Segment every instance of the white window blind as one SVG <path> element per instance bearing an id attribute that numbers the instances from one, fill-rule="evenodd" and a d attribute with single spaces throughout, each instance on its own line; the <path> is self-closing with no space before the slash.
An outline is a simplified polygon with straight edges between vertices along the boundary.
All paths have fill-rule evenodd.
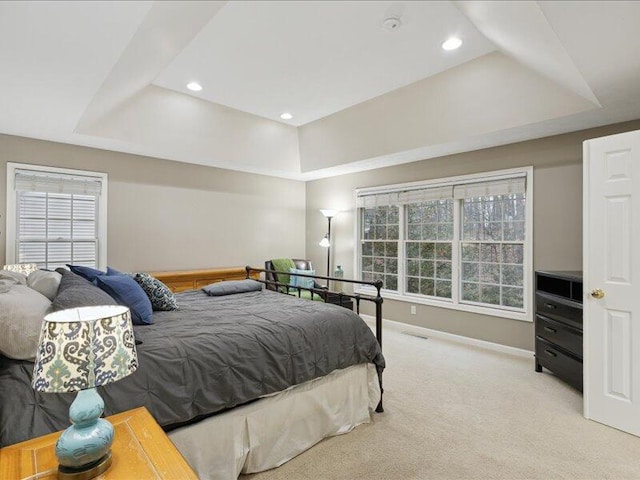
<path id="1" fill-rule="evenodd" d="M 513 177 L 477 182 L 454 183 L 447 185 L 424 186 L 420 187 L 383 189 L 379 192 L 358 192 L 356 200 L 356 208 L 373 208 L 379 206 L 383 206 L 425 202 L 437 200 L 461 199 L 494 195 L 521 194 L 525 193 L 526 187 L 526 180 L 524 176 Z"/>
<path id="2" fill-rule="evenodd" d="M 100 178 L 79 176 L 22 170 L 17 170 L 15 176 L 15 189 L 19 191 L 26 191 L 48 193 L 57 193 L 100 196 L 102 188 L 102 182 Z"/>
<path id="3" fill-rule="evenodd" d="M 380 206 L 384 206 L 395 205 L 399 203 L 399 197 L 397 192 L 393 192 L 389 193 L 384 193 L 358 196 L 356 202 L 358 208 L 374 208 Z"/>
<path id="4" fill-rule="evenodd" d="M 455 199 L 461 199 L 477 197 L 492 196 L 514 194 L 525 194 L 525 177 L 511 178 L 481 182 L 455 185 L 453 191 L 453 195 Z"/>
<path id="5" fill-rule="evenodd" d="M 54 173 L 17 170 L 15 176 L 16 204 L 16 263 L 36 263 L 39 268 L 55 269 L 68 263 L 97 267 L 99 242 L 98 235 L 98 199 L 102 190 L 102 179 Z"/>
<path id="6" fill-rule="evenodd" d="M 442 187 L 436 187 L 419 189 L 404 191 L 399 194 L 402 203 L 420 203 L 438 200 L 445 200 L 453 198 L 453 186 L 444 186 Z"/>
<path id="7" fill-rule="evenodd" d="M 453 186 L 437 186 L 426 188 L 420 188 L 378 193 L 365 193 L 357 195 L 356 204 L 357 208 L 374 208 L 378 206 L 400 205 L 401 204 L 426 202 L 436 200 L 445 200 L 453 198 Z"/>

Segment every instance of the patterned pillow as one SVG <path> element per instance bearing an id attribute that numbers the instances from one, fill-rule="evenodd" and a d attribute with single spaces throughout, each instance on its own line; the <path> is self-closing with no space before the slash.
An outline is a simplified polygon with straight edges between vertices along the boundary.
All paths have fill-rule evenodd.
<path id="1" fill-rule="evenodd" d="M 160 311 L 167 311 L 180 310 L 174 295 L 166 285 L 157 279 L 146 273 L 137 273 L 134 277 L 135 281 L 140 285 L 147 295 L 152 304 L 153 310 Z"/>

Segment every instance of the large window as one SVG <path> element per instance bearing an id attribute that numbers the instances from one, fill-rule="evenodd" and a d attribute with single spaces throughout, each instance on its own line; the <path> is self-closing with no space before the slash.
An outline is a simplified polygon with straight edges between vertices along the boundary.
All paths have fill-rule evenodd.
<path id="1" fill-rule="evenodd" d="M 381 280 L 386 297 L 525 320 L 530 320 L 531 246 L 532 231 L 531 168 L 431 181 L 356 190 L 360 246 L 356 260 L 362 280 Z"/>
<path id="2" fill-rule="evenodd" d="M 385 289 L 396 290 L 398 282 L 398 251 L 399 229 L 399 210 L 397 206 L 382 206 L 363 209 L 362 248 L 362 278 L 366 281 L 381 280 Z"/>
<path id="3" fill-rule="evenodd" d="M 69 263 L 94 267 L 104 267 L 106 263 L 106 175 L 102 174 L 14 164 L 8 164 L 7 213 L 7 263 L 36 263 L 40 268 L 53 269 Z"/>
<path id="4" fill-rule="evenodd" d="M 524 281 L 525 217 L 526 196 L 522 194 L 510 194 L 508 195 L 489 195 L 463 199 L 462 210 L 461 280 L 462 284 L 461 300 L 472 303 L 498 305 L 520 309 L 524 309 Z"/>
<path id="5" fill-rule="evenodd" d="M 410 293 L 451 299 L 452 294 L 451 280 L 452 276 L 452 248 L 454 236 L 453 227 L 453 201 L 449 199 L 407 204 L 405 209 L 407 229 L 405 239 L 406 275 L 406 291 Z"/>

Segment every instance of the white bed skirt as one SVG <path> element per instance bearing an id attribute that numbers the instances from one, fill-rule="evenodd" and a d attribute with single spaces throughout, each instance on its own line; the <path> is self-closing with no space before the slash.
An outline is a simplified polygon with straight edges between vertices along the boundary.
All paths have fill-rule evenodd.
<path id="1" fill-rule="evenodd" d="M 349 432 L 356 426 L 370 421 L 370 416 L 380 400 L 380 389 L 374 364 L 363 364 L 335 371 L 324 377 L 299 385 L 249 404 L 209 418 L 195 424 L 169 432 L 170 438 L 201 479 L 222 480 L 237 479 L 240 474 L 264 471 L 281 465 L 309 448 L 324 438 Z"/>

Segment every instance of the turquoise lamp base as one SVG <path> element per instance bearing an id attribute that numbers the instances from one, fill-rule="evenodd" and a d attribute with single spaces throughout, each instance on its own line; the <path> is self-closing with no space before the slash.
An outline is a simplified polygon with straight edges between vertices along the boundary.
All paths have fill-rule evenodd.
<path id="1" fill-rule="evenodd" d="M 100 417 L 104 411 L 104 402 L 95 388 L 80 391 L 69 409 L 69 415 L 72 425 L 62 433 L 56 445 L 55 451 L 59 464 L 59 479 L 89 479 L 107 470 L 111 462 L 111 456 L 110 449 L 113 442 L 114 430 L 110 422 Z"/>

